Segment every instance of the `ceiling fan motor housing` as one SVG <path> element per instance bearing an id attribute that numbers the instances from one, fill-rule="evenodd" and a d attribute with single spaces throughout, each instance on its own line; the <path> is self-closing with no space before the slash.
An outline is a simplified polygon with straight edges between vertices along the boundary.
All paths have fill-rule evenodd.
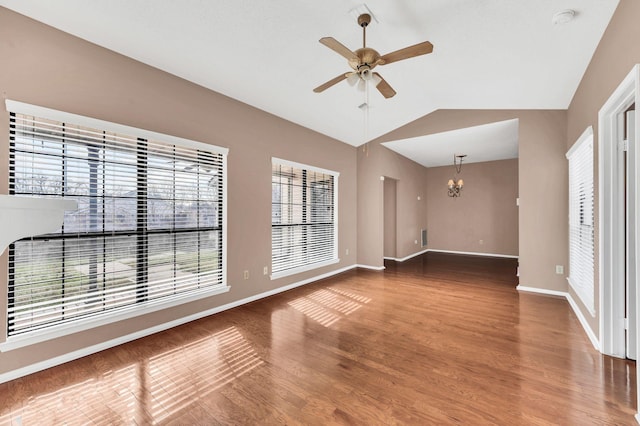
<path id="1" fill-rule="evenodd" d="M 366 47 L 355 50 L 356 57 L 349 60 L 349 66 L 356 71 L 360 71 L 360 67 L 366 66 L 372 69 L 380 63 L 380 54 L 375 50 L 371 48 Z"/>

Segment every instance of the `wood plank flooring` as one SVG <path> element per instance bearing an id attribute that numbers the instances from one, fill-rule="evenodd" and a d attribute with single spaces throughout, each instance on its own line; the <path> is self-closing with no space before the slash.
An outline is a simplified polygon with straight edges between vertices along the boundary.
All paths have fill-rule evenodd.
<path id="1" fill-rule="evenodd" d="M 388 262 L 385 272 L 355 270 L 71 362 L 0 386 L 0 424 L 22 425 L 41 424 L 204 424 L 208 425 L 281 424 L 346 424 L 591 425 L 635 425 L 635 363 L 597 354 L 564 299 L 517 293 L 516 261 L 430 253 L 403 263 Z"/>

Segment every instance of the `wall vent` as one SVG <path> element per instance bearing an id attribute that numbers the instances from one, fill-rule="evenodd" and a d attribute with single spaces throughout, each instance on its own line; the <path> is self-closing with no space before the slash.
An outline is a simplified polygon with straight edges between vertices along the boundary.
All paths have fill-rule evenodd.
<path id="1" fill-rule="evenodd" d="M 426 247 L 427 245 L 427 231 L 426 229 L 422 229 L 421 232 L 421 247 Z"/>

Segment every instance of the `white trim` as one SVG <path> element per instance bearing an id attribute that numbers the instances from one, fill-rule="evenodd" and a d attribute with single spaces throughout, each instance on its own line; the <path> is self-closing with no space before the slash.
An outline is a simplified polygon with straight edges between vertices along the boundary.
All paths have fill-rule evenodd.
<path id="1" fill-rule="evenodd" d="M 227 245 L 228 226 L 228 174 L 228 157 L 225 157 L 222 162 L 222 218 L 222 257 L 221 261 L 222 263 L 221 267 L 222 271 L 222 285 L 227 286 L 227 251 L 228 243 Z"/>
<path id="2" fill-rule="evenodd" d="M 566 298 L 569 303 L 591 342 L 594 348 L 599 352 L 601 351 L 599 341 L 595 334 L 589 325 L 586 319 L 576 303 L 570 293 L 567 293 Z"/>
<path id="3" fill-rule="evenodd" d="M 381 271 L 385 269 L 385 266 L 373 266 L 369 265 L 357 264 L 358 265 L 354 265 L 358 268 L 366 269 L 370 270 Z"/>
<path id="4" fill-rule="evenodd" d="M 334 191 L 333 207 L 334 221 L 334 233 L 333 238 L 334 244 L 333 253 L 333 257 L 339 261 L 339 205 L 339 199 L 338 195 L 339 187 L 339 173 L 334 176 L 334 183 L 333 187 Z"/>
<path id="5" fill-rule="evenodd" d="M 599 251 L 599 332 L 601 352 L 607 355 L 625 358 L 626 354 L 626 336 L 623 319 L 621 313 L 626 311 L 626 280 L 624 264 L 625 258 L 625 239 L 636 245 L 633 252 L 640 253 L 640 227 L 637 223 L 637 218 L 633 218 L 635 225 L 630 227 L 635 233 L 627 237 L 624 233 L 626 211 L 623 207 L 623 167 L 619 167 L 622 156 L 618 148 L 618 143 L 624 131 L 620 117 L 632 103 L 640 101 L 640 64 L 636 64 L 598 112 L 598 135 Z M 640 131 L 634 131 L 635 140 L 628 142 L 633 163 L 638 167 L 640 163 L 640 149 L 634 149 L 640 142 Z M 632 196 L 636 201 L 631 211 L 639 211 L 640 194 L 636 185 L 636 191 Z M 637 407 L 640 407 L 640 380 L 636 379 Z M 636 345 L 640 340 L 638 336 L 640 329 L 638 322 L 639 315 L 636 315 Z M 635 126 L 640 122 L 640 109 L 635 108 Z M 640 292 L 636 292 L 635 307 L 640 307 Z M 639 261 L 636 255 L 634 271 L 638 271 Z M 636 420 L 640 421 L 636 413 Z"/>
<path id="6" fill-rule="evenodd" d="M 270 275 L 270 279 L 274 280 L 293 275 L 298 274 L 316 269 L 334 264 L 339 263 L 340 259 L 336 258 L 321 262 L 311 264 L 307 264 L 299 267 L 285 270 L 273 273 Z"/>
<path id="7" fill-rule="evenodd" d="M 471 252 L 457 251 L 448 250 L 432 249 L 427 249 L 426 252 L 448 253 L 451 254 L 469 255 L 474 256 L 492 257 L 507 258 L 512 258 L 517 259 L 520 257 L 517 255 L 498 254 L 492 253 Z"/>
<path id="8" fill-rule="evenodd" d="M 141 338 L 196 320 L 270 296 L 293 289 L 300 286 L 339 274 L 358 267 L 358 265 L 351 265 L 340 269 L 265 292 L 185 317 L 161 324 L 104 342 L 84 348 L 24 367 L 4 373 L 0 374 L 0 383 L 6 382 L 71 361 L 107 349 Z"/>
<path id="9" fill-rule="evenodd" d="M 634 417 L 637 423 L 640 424 L 640 414 L 637 413 Z"/>
<path id="10" fill-rule="evenodd" d="M 178 137 L 120 124 L 93 118 L 34 105 L 8 99 L 5 102 L 7 111 L 27 115 L 50 119 L 62 122 L 71 122 L 75 124 L 107 131 L 124 134 L 130 136 L 140 137 L 154 141 L 165 142 L 207 151 L 216 154 L 228 155 L 228 148 L 221 147 L 206 143 Z"/>
<path id="11" fill-rule="evenodd" d="M 583 227 L 588 224 L 593 230 L 595 209 L 594 196 L 595 184 L 593 180 L 594 150 L 593 128 L 589 125 L 564 156 L 568 159 L 569 177 L 568 194 L 569 214 L 568 222 L 569 228 L 568 236 L 569 248 L 569 275 L 566 281 L 593 317 L 596 315 L 594 298 L 595 287 L 594 278 L 595 243 L 593 234 L 584 234 Z M 583 220 L 590 223 L 582 224 Z"/>
<path id="12" fill-rule="evenodd" d="M 577 150 L 585 143 L 590 139 L 588 138 L 593 138 L 593 126 L 588 126 L 581 135 L 566 153 L 565 156 L 568 160 L 572 155 Z"/>
<path id="13" fill-rule="evenodd" d="M 560 291 L 517 285 L 516 290 L 523 292 L 564 298 L 569 304 L 580 323 L 590 341 L 595 349 L 600 353 L 600 347 L 599 342 L 595 334 L 589 325 L 581 311 L 569 293 Z"/>
<path id="14" fill-rule="evenodd" d="M 292 161 L 281 159 L 276 157 L 272 157 L 272 164 L 274 163 L 295 168 L 308 170 L 331 175 L 337 177 L 341 174 L 338 172 L 309 165 Z"/>
<path id="15" fill-rule="evenodd" d="M 566 279 L 570 287 L 575 291 L 582 303 L 586 308 L 591 315 L 591 316 L 595 318 L 596 314 L 595 308 L 593 308 L 587 305 L 587 304 L 583 299 L 578 291 L 576 289 L 578 288 L 572 282 L 571 277 L 567 277 Z"/>
<path id="16" fill-rule="evenodd" d="M 520 285 L 516 286 L 516 290 L 523 292 L 540 294 L 545 295 L 559 297 L 566 298 L 567 292 L 553 290 L 541 288 L 531 287 Z"/>
<path id="17" fill-rule="evenodd" d="M 635 65 L 598 112 L 598 152 L 599 236 L 599 321 L 600 339 L 599 343 L 602 353 L 612 356 L 625 358 L 626 354 L 626 343 L 625 332 L 620 313 L 625 311 L 624 265 L 620 266 L 620 262 L 624 260 L 624 242 L 621 242 L 624 223 L 620 224 L 621 187 L 622 169 L 618 165 L 620 155 L 615 137 L 622 134 L 621 126 L 617 119 L 619 115 L 626 110 L 628 106 L 639 99 L 640 81 L 640 65 Z M 640 240 L 640 236 L 635 235 L 636 243 Z M 636 145 L 640 133 L 636 132 Z M 636 108 L 636 115 L 640 113 Z"/>
<path id="18" fill-rule="evenodd" d="M 398 262 L 402 262 L 406 261 L 410 259 L 426 253 L 430 250 L 426 249 L 409 255 L 402 258 L 384 257 L 385 260 L 390 260 Z"/>
<path id="19" fill-rule="evenodd" d="M 426 249 L 409 255 L 403 258 L 385 257 L 382 259 L 389 260 L 399 262 L 403 262 L 410 259 L 429 252 L 440 253 L 455 254 L 488 257 L 511 258 L 518 259 L 520 256 L 516 255 L 496 254 L 492 253 L 468 252 L 447 250 L 432 249 Z"/>
<path id="20" fill-rule="evenodd" d="M 94 315 L 85 319 L 78 319 L 65 323 L 26 333 L 8 337 L 5 342 L 0 343 L 0 352 L 6 352 L 38 343 L 58 338 L 72 334 L 144 315 L 228 292 L 230 287 L 218 287 L 192 292 L 179 296 L 174 296 L 167 300 L 166 298 L 127 306 L 117 310 L 110 310 L 98 315 Z"/>

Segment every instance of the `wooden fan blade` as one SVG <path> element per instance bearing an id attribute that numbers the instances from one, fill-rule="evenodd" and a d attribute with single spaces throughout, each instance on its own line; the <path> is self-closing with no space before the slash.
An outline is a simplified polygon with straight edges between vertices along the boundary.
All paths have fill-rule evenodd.
<path id="1" fill-rule="evenodd" d="M 392 52 L 382 56 L 379 61 L 380 65 L 388 64 L 394 62 L 418 56 L 431 53 L 433 50 L 433 46 L 430 42 L 426 41 L 421 43 Z"/>
<path id="2" fill-rule="evenodd" d="M 338 41 L 331 37 L 324 37 L 319 40 L 321 44 L 325 45 L 339 54 L 349 60 L 357 59 L 357 55 L 345 46 Z"/>
<path id="3" fill-rule="evenodd" d="M 343 74 L 342 74 L 336 77 L 317 87 L 313 90 L 314 92 L 319 93 L 347 78 L 347 76 L 350 74 L 349 73 Z"/>
<path id="4" fill-rule="evenodd" d="M 392 97 L 396 95 L 396 91 L 385 81 L 379 73 L 375 72 L 374 71 L 374 76 L 380 79 L 380 81 L 376 86 L 376 87 L 381 94 L 387 99 Z"/>

